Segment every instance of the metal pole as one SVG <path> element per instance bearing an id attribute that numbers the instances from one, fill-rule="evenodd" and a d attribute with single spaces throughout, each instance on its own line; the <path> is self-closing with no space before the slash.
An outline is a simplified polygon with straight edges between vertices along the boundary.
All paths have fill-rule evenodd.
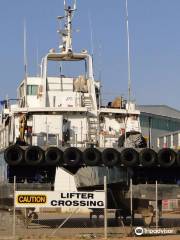
<path id="1" fill-rule="evenodd" d="M 57 133 L 56 138 L 56 145 L 58 148 L 59 144 L 59 135 Z"/>
<path id="2" fill-rule="evenodd" d="M 104 176 L 104 186 L 105 200 L 104 216 L 104 239 L 107 239 L 107 178 L 108 177 Z"/>
<path id="3" fill-rule="evenodd" d="M 47 125 L 46 140 L 46 144 L 48 145 L 49 139 L 49 125 Z"/>
<path id="4" fill-rule="evenodd" d="M 131 218 L 131 228 L 133 224 L 133 201 L 132 197 L 133 199 L 132 192 L 132 179 L 130 179 L 130 204 Z"/>
<path id="5" fill-rule="evenodd" d="M 16 176 L 14 176 L 13 192 L 14 203 L 13 206 L 13 239 L 15 239 L 16 232 L 15 225 L 15 221 L 16 223 L 15 219 L 16 215 L 15 214 L 16 207 L 15 209 L 15 198 L 16 184 Z"/>
<path id="6" fill-rule="evenodd" d="M 158 190 L 157 185 L 158 187 L 157 182 L 156 180 L 156 182 L 156 228 L 158 228 Z"/>
<path id="7" fill-rule="evenodd" d="M 77 134 L 75 134 L 75 145 L 77 148 Z"/>
<path id="8" fill-rule="evenodd" d="M 130 104 L 131 98 L 131 68 L 130 53 L 130 43 L 129 28 L 128 13 L 128 0 L 126 0 L 126 25 L 127 39 L 128 55 L 128 105 Z"/>
<path id="9" fill-rule="evenodd" d="M 65 224 L 73 215 L 75 213 L 79 211 L 79 208 L 75 208 L 75 210 L 62 222 L 58 227 L 58 228 L 53 231 L 50 236 L 52 236 Z"/>
<path id="10" fill-rule="evenodd" d="M 151 133 L 152 129 L 150 128 L 152 128 L 151 123 L 152 122 L 151 117 L 148 117 L 149 126 L 148 129 L 149 127 L 148 132 L 149 132 L 148 135 L 149 135 L 148 138 L 149 136 L 148 147 L 151 148 Z"/>
<path id="11" fill-rule="evenodd" d="M 83 145 L 82 140 L 83 142 L 82 137 L 83 139 L 82 134 L 83 130 L 82 121 L 81 122 L 81 147 L 83 147 Z"/>

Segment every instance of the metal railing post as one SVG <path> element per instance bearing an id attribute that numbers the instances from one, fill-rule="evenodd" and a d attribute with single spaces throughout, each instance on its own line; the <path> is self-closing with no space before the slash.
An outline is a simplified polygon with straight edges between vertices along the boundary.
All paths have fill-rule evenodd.
<path id="1" fill-rule="evenodd" d="M 157 179 L 156 181 L 156 230 L 158 227 L 158 192 L 157 185 L 158 187 L 157 183 Z"/>
<path id="2" fill-rule="evenodd" d="M 130 179 L 130 204 L 131 218 L 131 227 L 132 229 L 133 221 L 133 199 L 132 186 L 132 179 Z"/>
<path id="3" fill-rule="evenodd" d="M 107 239 L 107 176 L 104 176 L 104 186 L 105 200 L 104 217 L 104 239 Z"/>
<path id="4" fill-rule="evenodd" d="M 16 216 L 15 213 L 16 209 L 15 202 L 15 198 L 16 184 L 16 176 L 14 176 L 13 192 L 14 203 L 13 206 L 13 227 L 12 225 L 13 229 L 13 239 L 15 239 L 16 235 L 16 228 L 15 223 L 16 225 L 16 218 L 15 220 Z"/>
<path id="5" fill-rule="evenodd" d="M 77 148 L 77 134 L 75 134 L 75 145 Z"/>

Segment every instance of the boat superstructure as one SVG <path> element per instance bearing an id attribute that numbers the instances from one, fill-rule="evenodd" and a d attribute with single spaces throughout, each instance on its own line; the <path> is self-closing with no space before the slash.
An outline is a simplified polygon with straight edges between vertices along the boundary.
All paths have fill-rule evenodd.
<path id="1" fill-rule="evenodd" d="M 1 140 L 1 150 L 9 149 L 5 153 L 5 157 L 10 167 L 9 175 L 12 167 L 13 176 L 22 175 L 22 168 L 26 168 L 26 166 L 37 167 L 46 155 L 46 150 L 50 147 L 54 146 L 62 148 L 74 147 L 79 148 L 86 148 L 90 146 L 104 148 L 108 147 L 110 148 L 117 147 L 119 137 L 126 132 L 134 131 L 140 132 L 139 116 L 140 112 L 136 110 L 134 104 L 125 102 L 122 97 L 117 97 L 114 102 L 110 103 L 103 107 L 101 105 L 101 91 L 100 82 L 94 79 L 93 66 L 93 61 L 91 56 L 85 49 L 80 52 L 75 52 L 72 47 L 72 22 L 73 14 L 76 9 L 65 5 L 65 17 L 58 17 L 59 21 L 65 20 L 65 28 L 58 31 L 62 39 L 62 43 L 59 47 L 59 51 L 52 49 L 42 58 L 40 76 L 32 77 L 26 75 L 17 90 L 18 94 L 16 104 L 11 104 L 10 98 L 4 101 L 2 115 L 2 123 L 0 132 Z M 41 165 L 41 170 L 43 167 L 49 172 L 49 167 L 53 168 L 53 164 L 47 162 Z M 51 148 L 52 157 L 57 161 L 57 149 L 54 154 Z M 21 165 L 21 170 L 17 170 L 19 165 Z M 78 63 L 78 71 L 75 69 Z M 72 152 L 72 156 L 77 154 Z M 54 69 L 55 73 L 51 74 Z M 51 172 L 50 175 L 55 174 Z"/>

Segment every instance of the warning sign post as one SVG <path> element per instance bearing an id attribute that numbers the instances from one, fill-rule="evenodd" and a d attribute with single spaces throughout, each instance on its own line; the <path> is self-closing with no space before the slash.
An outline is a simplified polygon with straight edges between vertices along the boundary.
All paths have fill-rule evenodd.
<path id="1" fill-rule="evenodd" d="M 85 208 L 105 208 L 105 192 L 103 191 L 89 192 L 69 192 L 49 191 L 15 191 L 15 197 L 14 199 L 15 203 L 15 207 L 21 208 L 38 207 L 53 207 L 62 207 L 73 207 L 78 208 L 76 207 Z"/>

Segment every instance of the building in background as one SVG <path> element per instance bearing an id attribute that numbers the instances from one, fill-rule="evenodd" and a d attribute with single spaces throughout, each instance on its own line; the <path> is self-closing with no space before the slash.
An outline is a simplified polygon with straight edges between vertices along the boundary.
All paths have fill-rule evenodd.
<path id="1" fill-rule="evenodd" d="M 157 141 L 157 146 L 160 148 L 166 147 L 176 149 L 180 149 L 180 130 L 178 131 L 168 133 L 158 136 Z"/>
<path id="2" fill-rule="evenodd" d="M 178 110 L 165 105 L 139 105 L 138 108 L 140 111 L 140 119 L 141 127 L 143 135 L 147 140 L 149 148 L 150 147 L 157 147 L 158 145 L 157 138 L 163 135 L 167 135 L 173 132 L 178 131 L 180 130 L 180 111 Z M 161 146 L 162 147 L 166 145 Z"/>

